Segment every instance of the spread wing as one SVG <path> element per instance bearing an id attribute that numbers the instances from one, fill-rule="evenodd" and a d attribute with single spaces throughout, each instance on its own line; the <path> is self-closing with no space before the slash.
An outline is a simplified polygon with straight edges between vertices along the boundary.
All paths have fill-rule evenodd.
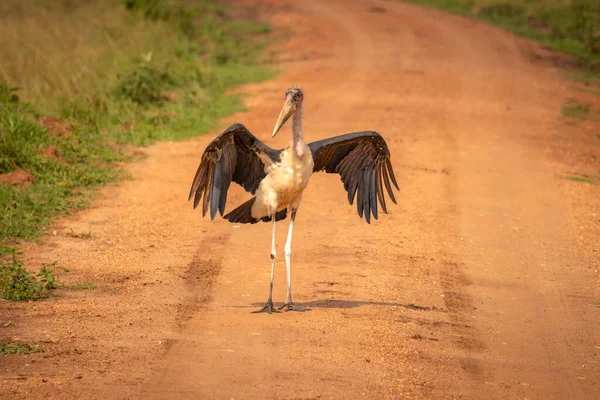
<path id="1" fill-rule="evenodd" d="M 308 145 L 311 151 L 314 162 L 314 172 L 322 171 L 339 174 L 347 192 L 349 203 L 353 204 L 356 195 L 358 215 L 362 218 L 364 213 L 365 219 L 369 224 L 371 213 L 376 220 L 378 217 L 378 211 L 377 198 L 384 213 L 387 213 L 386 205 L 383 187 L 385 186 L 387 193 L 393 202 L 396 203 L 390 182 L 399 190 L 390 161 L 390 153 L 386 143 L 382 136 L 376 132 L 369 131 L 346 134 L 314 142 Z"/>
<path id="2" fill-rule="evenodd" d="M 210 215 L 213 220 L 218 210 L 222 217 L 225 210 L 228 189 L 232 181 L 243 187 L 247 192 L 254 194 L 265 175 L 265 165 L 260 156 L 267 157 L 272 161 L 277 161 L 282 150 L 275 150 L 269 147 L 257 138 L 242 124 L 233 124 L 209 144 L 203 154 L 192 184 L 188 200 L 194 199 L 193 207 L 196 208 L 202 198 L 202 215 L 205 216 L 210 206 Z"/>

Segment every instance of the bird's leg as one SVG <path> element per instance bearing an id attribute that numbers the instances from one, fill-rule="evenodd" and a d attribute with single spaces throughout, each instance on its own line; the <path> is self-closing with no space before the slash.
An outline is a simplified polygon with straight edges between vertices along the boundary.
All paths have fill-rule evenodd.
<path id="1" fill-rule="evenodd" d="M 267 312 L 270 314 L 273 312 L 279 312 L 274 308 L 272 300 L 272 296 L 274 275 L 274 270 L 276 258 L 275 233 L 276 216 L 276 212 L 272 214 L 272 219 L 273 223 L 272 228 L 272 245 L 270 257 L 272 262 L 270 282 L 269 297 L 267 302 L 263 308 L 253 312 L 256 313 Z"/>
<path id="2" fill-rule="evenodd" d="M 302 308 L 295 305 L 292 300 L 291 293 L 291 248 L 293 228 L 295 218 L 297 210 L 293 210 L 291 214 L 291 218 L 288 233 L 284 251 L 285 251 L 286 270 L 287 280 L 287 292 L 286 301 L 283 306 L 278 309 L 283 309 L 286 311 L 306 311 L 311 309 L 306 308 Z"/>

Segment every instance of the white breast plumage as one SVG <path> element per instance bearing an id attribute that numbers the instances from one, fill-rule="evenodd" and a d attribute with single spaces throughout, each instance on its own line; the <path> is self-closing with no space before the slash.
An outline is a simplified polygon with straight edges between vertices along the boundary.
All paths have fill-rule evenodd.
<path id="1" fill-rule="evenodd" d="M 279 162 L 272 164 L 266 168 L 267 176 L 261 181 L 259 189 L 256 194 L 257 200 L 253 208 L 252 214 L 257 217 L 261 214 L 267 215 L 275 210 L 281 210 L 300 201 L 303 191 L 308 184 L 313 171 L 313 160 L 309 149 L 306 147 L 303 157 L 299 158 L 290 146 L 283 151 Z"/>

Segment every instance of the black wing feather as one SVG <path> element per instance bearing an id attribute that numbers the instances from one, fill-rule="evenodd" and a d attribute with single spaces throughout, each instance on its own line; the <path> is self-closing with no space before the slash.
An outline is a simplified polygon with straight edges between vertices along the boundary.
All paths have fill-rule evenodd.
<path id="1" fill-rule="evenodd" d="M 195 209 L 202 199 L 202 216 L 206 215 L 210 207 L 210 216 L 213 220 L 217 213 L 224 215 L 228 190 L 232 181 L 238 184 L 251 194 L 255 193 L 261 181 L 266 176 L 265 167 L 260 155 L 264 155 L 274 162 L 278 160 L 282 151 L 270 148 L 257 138 L 242 124 L 233 124 L 211 142 L 204 151 L 200 163 L 193 180 L 189 195 L 188 200 L 194 199 L 193 205 Z"/>
<path id="2" fill-rule="evenodd" d="M 314 172 L 322 171 L 339 174 L 344 185 L 344 189 L 348 192 L 348 201 L 352 205 L 355 199 L 359 217 L 364 217 L 369 224 L 371 215 L 376 219 L 378 218 L 378 199 L 382 212 L 387 213 L 384 188 L 393 203 L 396 203 L 391 184 L 399 190 L 390 159 L 390 154 L 387 144 L 381 135 L 372 131 L 356 132 L 314 142 L 308 145 L 314 160 Z"/>
<path id="3" fill-rule="evenodd" d="M 370 187 L 369 180 L 370 172 L 367 170 L 362 170 L 363 179 L 361 187 L 363 194 L 363 206 L 364 212 L 366 223 L 370 223 L 371 212 L 369 191 Z"/>
<path id="4" fill-rule="evenodd" d="M 390 183 L 388 175 L 387 167 L 384 165 L 382 165 L 382 170 L 383 170 L 382 174 L 385 186 L 390 197 L 390 198 L 395 205 L 397 203 L 396 202 Z"/>
<path id="5" fill-rule="evenodd" d="M 378 181 L 377 184 L 377 191 L 380 204 L 383 212 L 387 214 L 387 211 L 383 189 L 382 175 L 381 170 L 382 166 L 378 164 L 376 173 Z"/>
<path id="6" fill-rule="evenodd" d="M 364 197 L 364 191 L 362 187 L 362 183 L 359 175 L 356 177 L 357 185 L 357 195 L 356 199 L 357 211 L 360 218 L 363 218 L 364 202 L 363 195 Z"/>
<path id="7" fill-rule="evenodd" d="M 373 167 L 370 172 L 370 178 L 369 176 L 370 184 L 370 191 L 369 189 L 370 197 L 370 201 L 372 213 L 374 218 L 378 220 L 377 197 L 377 190 L 376 186 L 377 184 L 376 171 L 376 167 Z"/>
<path id="8" fill-rule="evenodd" d="M 210 214 L 212 220 L 216 215 L 220 201 L 222 187 L 223 169 L 223 158 L 220 158 L 215 165 L 214 169 L 212 190 L 210 200 Z"/>

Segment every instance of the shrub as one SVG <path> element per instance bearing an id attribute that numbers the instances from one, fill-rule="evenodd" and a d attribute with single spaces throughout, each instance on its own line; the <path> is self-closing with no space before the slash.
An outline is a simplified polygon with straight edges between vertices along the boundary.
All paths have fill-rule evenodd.
<path id="1" fill-rule="evenodd" d="M 140 105 L 148 105 L 161 104 L 164 100 L 162 93 L 166 90 L 175 86 L 175 80 L 166 70 L 155 65 L 151 64 L 151 53 L 141 61 L 137 63 L 126 73 L 119 76 L 119 80 L 115 92 L 118 97 L 128 99 Z"/>

